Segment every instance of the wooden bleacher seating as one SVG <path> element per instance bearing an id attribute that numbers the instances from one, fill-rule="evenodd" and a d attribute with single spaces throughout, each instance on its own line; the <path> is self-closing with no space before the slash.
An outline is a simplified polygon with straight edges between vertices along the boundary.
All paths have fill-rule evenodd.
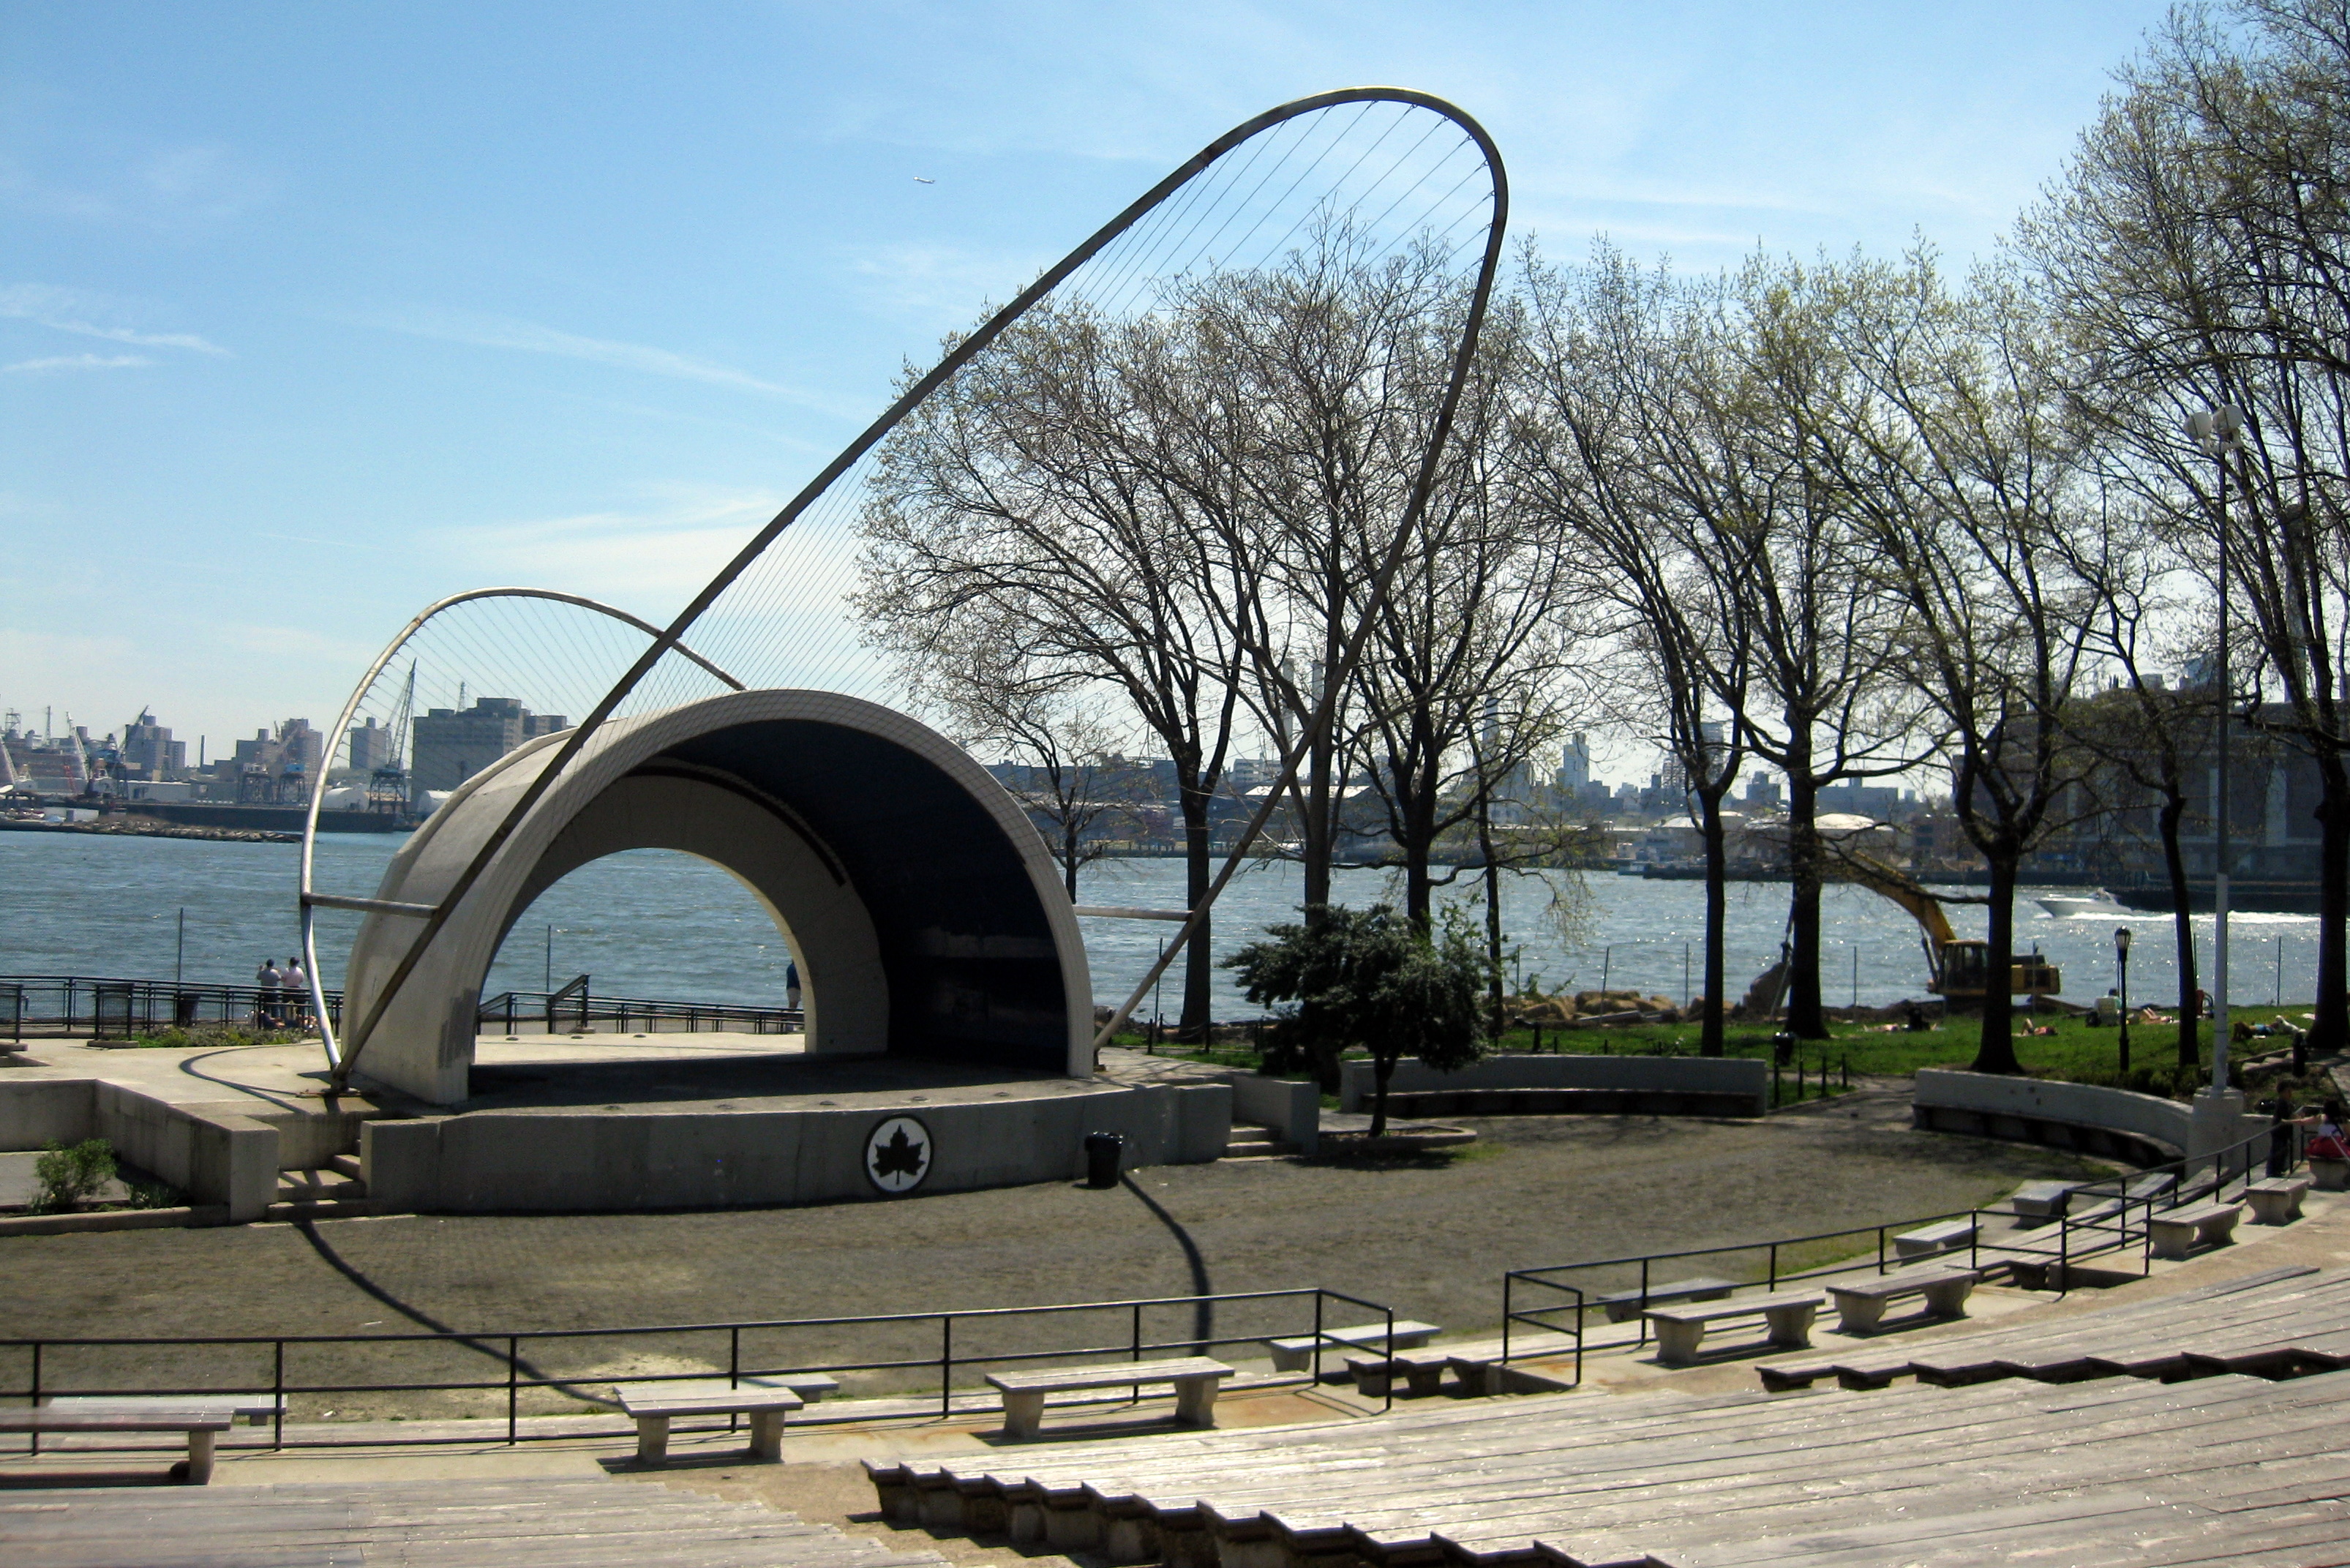
<path id="1" fill-rule="evenodd" d="M 1770 1344 L 1783 1347 L 1807 1347 L 1812 1323 L 1825 1298 L 1816 1292 L 1788 1292 L 1710 1303 L 1651 1309 L 1645 1314 L 1656 1331 L 1659 1360 L 1667 1365 L 1682 1365 L 1695 1360 L 1710 1324 L 1757 1315 L 1764 1317 Z"/>
<path id="2" fill-rule="evenodd" d="M 2308 1265 L 2286 1265 L 2176 1294 L 2048 1318 L 2031 1314 L 2020 1322 L 1879 1348 L 1856 1346 L 1758 1366 L 1765 1388 L 1794 1389 L 1830 1377 L 1848 1388 L 1878 1388 L 1901 1376 L 1948 1386 L 2012 1377 L 2063 1381 L 2122 1375 L 2181 1378 L 2200 1370 L 2252 1373 L 2350 1368 L 2350 1345 L 2336 1348 L 2329 1334 L 2350 1332 L 2342 1305 L 2311 1284 L 2321 1276 Z M 2350 1290 L 2350 1275 L 2335 1275 L 2335 1288 Z"/>
<path id="3" fill-rule="evenodd" d="M 2310 1177 L 2272 1178 L 2250 1184 L 2243 1196 L 2251 1208 L 2255 1223 L 2271 1226 L 2286 1224 L 2301 1216 L 2304 1196 L 2313 1184 Z"/>
<path id="4" fill-rule="evenodd" d="M 1426 1345 L 1440 1330 L 1440 1326 L 1410 1320 L 1399 1320 L 1394 1324 L 1392 1341 L 1388 1340 L 1388 1330 L 1383 1323 L 1324 1330 L 1321 1343 L 1326 1355 L 1348 1349 L 1414 1349 Z M 1316 1340 L 1309 1335 L 1264 1340 L 1275 1373 L 1305 1372 L 1311 1366 Z"/>
<path id="5" fill-rule="evenodd" d="M 1368 1566 L 1493 1563 L 1710 1564 L 1729 1568 L 1846 1568 L 2017 1561 L 2276 1568 L 2337 1558 L 2350 1523 L 2340 1412 L 2350 1407 L 2350 1370 L 2278 1382 L 2218 1372 L 2180 1382 L 2112 1376 L 2055 1386 L 2027 1379 L 1877 1392 L 1565 1394 L 1494 1403 L 1449 1403 L 1336 1425 L 1197 1432 L 868 1464 L 886 1516 L 1127 1563 L 1300 1568 L 1339 1558 Z M 2252 1344 L 2294 1314 L 2312 1342 L 2336 1335 L 2350 1355 L 2350 1275 L 2303 1270 L 2039 1324 L 2037 1330 L 2136 1361 Z M 1950 1341 L 2015 1336 L 1981 1328 Z"/>
<path id="6" fill-rule="evenodd" d="M 2206 1202 L 2155 1212 L 2146 1220 L 2154 1256 L 2170 1260 L 2185 1260 L 2196 1247 L 2216 1245 L 2230 1241 L 2242 1205 Z"/>
<path id="7" fill-rule="evenodd" d="M 1016 1439 L 1033 1438 L 1040 1432 L 1045 1397 L 1049 1395 L 1172 1383 L 1176 1397 L 1175 1421 L 1185 1426 L 1213 1427 L 1215 1400 L 1222 1379 L 1232 1375 L 1234 1368 L 1204 1356 L 1150 1362 L 1127 1362 L 1095 1366 L 986 1375 L 986 1380 L 1003 1395 L 1005 1412 L 1004 1433 Z"/>
<path id="8" fill-rule="evenodd" d="M 779 1380 L 746 1377 L 731 1384 L 726 1379 L 681 1380 L 615 1385 L 615 1400 L 635 1422 L 638 1434 L 637 1461 L 650 1465 L 662 1462 L 666 1458 L 672 1419 L 681 1417 L 720 1415 L 748 1417 L 750 1429 L 749 1458 L 758 1462 L 780 1462 L 784 1424 L 789 1412 L 802 1408 L 806 1401 Z"/>
<path id="9" fill-rule="evenodd" d="M 1927 1318 L 1963 1317 L 1969 1294 L 1981 1277 L 1977 1271 L 1927 1265 L 1849 1283 L 1828 1283 L 1827 1290 L 1839 1315 L 1838 1329 L 1846 1333 L 1865 1331 L 1878 1326 L 1890 1303 L 1910 1295 L 1921 1296 Z"/>
<path id="10" fill-rule="evenodd" d="M 1729 1297 L 1738 1286 L 1732 1281 L 1700 1276 L 1652 1286 L 1645 1293 L 1638 1289 L 1604 1293 L 1592 1298 L 1593 1304 L 1604 1307 L 1609 1323 L 1625 1323 L 1643 1317 L 1648 1307 L 1686 1302 L 1709 1302 Z"/>
<path id="11" fill-rule="evenodd" d="M 96 1488 L 11 1493 L 0 1506 L 0 1558 L 40 1568 L 210 1568 L 398 1563 L 415 1568 L 567 1568 L 575 1564 L 658 1564 L 661 1568 L 944 1568 L 941 1558 L 925 1543 L 876 1541 L 751 1503 L 727 1502 L 666 1486 L 598 1477 L 534 1476 L 516 1479 L 305 1482 L 169 1489 Z"/>

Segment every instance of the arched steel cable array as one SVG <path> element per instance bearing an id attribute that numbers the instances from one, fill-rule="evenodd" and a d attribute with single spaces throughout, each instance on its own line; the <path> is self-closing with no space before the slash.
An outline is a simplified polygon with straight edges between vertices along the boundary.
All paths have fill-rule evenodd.
<path id="1" fill-rule="evenodd" d="M 1406 505 L 1311 720 L 1284 750 L 1280 778 L 1166 955 L 1113 1016 L 1101 1037 L 1117 1028 L 1184 943 L 1242 861 L 1337 701 L 1427 505 L 1467 380 L 1498 270 L 1507 216 L 1506 174 L 1490 135 L 1456 105 L 1414 89 L 1373 87 L 1319 94 L 1263 112 L 1219 137 L 1128 206 L 968 335 L 962 337 L 765 524 L 631 663 L 519 795 L 441 899 L 350 1029 L 333 1069 L 340 1085 L 389 1005 L 451 915 L 528 813 L 623 704 L 653 705 L 679 677 L 683 635 L 717 612 L 702 648 L 756 683 L 787 672 L 799 684 L 847 687 L 846 676 L 810 678 L 812 664 L 855 657 L 810 583 L 846 566 L 836 539 L 825 535 L 799 552 L 771 553 L 788 530 L 815 518 L 837 532 L 854 513 L 858 487 L 840 484 L 904 419 L 1037 305 L 1070 283 L 1072 299 L 1116 313 L 1151 310 L 1167 286 L 1199 269 L 1271 265 L 1302 225 L 1338 208 L 1347 182 L 1415 115 L 1433 118 L 1355 202 L 1366 202 L 1392 179 L 1399 182 L 1375 221 L 1383 223 L 1435 180 L 1438 189 L 1399 234 L 1450 235 L 1462 220 L 1442 208 L 1483 171 L 1485 197 L 1462 204 L 1483 214 L 1483 241 L 1446 386 Z M 1368 128 L 1382 107 L 1395 111 L 1323 194 L 1305 202 L 1299 194 L 1325 162 L 1353 148 L 1347 137 Z M 1235 256 L 1284 214 L 1290 219 L 1265 253 Z M 1301 152 L 1312 155 L 1269 202 L 1257 201 Z M 1140 227 L 1181 192 L 1162 229 Z M 888 695 L 887 675 L 868 671 L 870 696 Z M 1077 275 L 1101 256 L 1109 260 L 1097 277 Z M 1243 218 L 1251 221 L 1227 246 L 1225 237 Z M 1457 139 L 1439 140 L 1447 122 Z"/>
<path id="2" fill-rule="evenodd" d="M 333 1021 L 326 1003 L 316 943 L 315 910 L 320 908 L 365 909 L 370 900 L 321 893 L 314 887 L 315 850 L 319 815 L 328 789 L 335 747 L 340 747 L 362 705 L 402 649 L 443 614 L 462 606 L 515 600 L 541 601 L 579 608 L 629 628 L 658 642 L 661 629 L 626 611 L 582 596 L 542 588 L 509 587 L 472 590 L 438 600 L 419 613 L 387 644 L 353 691 L 328 734 L 326 757 L 311 787 L 306 813 L 298 874 L 301 947 L 310 991 L 309 1000 L 330 1068 L 340 1070 L 341 1062 Z M 678 654 L 729 689 L 743 690 L 744 684 L 681 643 Z"/>

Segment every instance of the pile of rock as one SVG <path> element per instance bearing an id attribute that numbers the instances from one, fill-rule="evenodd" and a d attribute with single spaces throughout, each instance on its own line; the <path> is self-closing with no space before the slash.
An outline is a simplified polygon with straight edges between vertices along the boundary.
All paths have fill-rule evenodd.
<path id="1" fill-rule="evenodd" d="M 1570 996 L 1520 996 L 1512 1002 L 1514 1025 L 1571 1028 L 1642 1023 L 1679 1023 L 1683 1016 L 1679 1005 L 1662 995 L 1644 995 L 1630 990 L 1584 991 Z"/>

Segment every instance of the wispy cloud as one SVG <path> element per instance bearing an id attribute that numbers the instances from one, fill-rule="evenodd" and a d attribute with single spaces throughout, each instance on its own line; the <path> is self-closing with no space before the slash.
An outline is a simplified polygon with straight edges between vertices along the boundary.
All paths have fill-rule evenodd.
<path id="1" fill-rule="evenodd" d="M 213 143 L 161 148 L 135 161 L 114 161 L 83 171 L 74 182 L 66 183 L 28 168 L 20 158 L 0 155 L 0 203 L 37 215 L 101 223 L 131 223 L 171 233 L 219 227 L 273 200 L 279 183 L 275 176 L 245 163 L 230 149 Z"/>
<path id="2" fill-rule="evenodd" d="M 404 334 L 470 345 L 558 357 L 762 394 L 829 413 L 840 411 L 834 399 L 754 376 L 737 369 L 655 347 L 587 337 L 519 319 L 458 310 L 422 307 L 369 318 L 371 325 Z"/>
<path id="3" fill-rule="evenodd" d="M 873 307 L 889 313 L 921 317 L 944 317 L 958 327 L 978 318 L 984 305 L 1007 299 L 1030 282 L 1053 259 L 1049 254 L 977 250 L 945 244 L 895 244 L 840 250 L 838 254 L 859 280 L 860 291 Z"/>
<path id="4" fill-rule="evenodd" d="M 198 335 L 182 333 L 153 333 L 119 326 L 100 326 L 91 317 L 127 314 L 120 301 L 87 291 L 35 284 L 0 285 L 0 317 L 29 320 L 55 330 L 146 348 L 182 349 L 224 357 L 230 351 Z"/>
<path id="5" fill-rule="evenodd" d="M 86 353 L 78 355 L 45 357 L 18 361 L 0 366 L 0 373 L 18 373 L 76 369 L 103 369 L 152 366 L 156 361 L 144 356 L 131 355 L 105 356 Z"/>
<path id="6" fill-rule="evenodd" d="M 442 531 L 437 542 L 487 577 L 554 586 L 613 602 L 661 619 L 702 586 L 783 504 L 784 495 L 770 491 L 681 487 L 650 498 L 644 505 Z"/>

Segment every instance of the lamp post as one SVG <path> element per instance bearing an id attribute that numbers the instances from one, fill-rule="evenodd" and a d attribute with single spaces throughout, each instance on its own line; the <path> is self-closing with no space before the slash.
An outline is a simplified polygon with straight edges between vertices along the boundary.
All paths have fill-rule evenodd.
<path id="1" fill-rule="evenodd" d="M 2215 933 L 2212 1000 L 2213 1053 L 2212 1092 L 2224 1095 L 2228 1085 L 2229 1019 L 2230 785 L 2230 709 L 2232 701 L 2229 642 L 2229 533 L 2227 513 L 2229 452 L 2241 449 L 2246 419 L 2241 410 L 2225 403 L 2215 410 L 2195 411 L 2187 420 L 2188 434 L 2215 460 L 2218 535 L 2217 680 L 2220 696 L 2216 737 L 2214 909 Z"/>
<path id="2" fill-rule="evenodd" d="M 2116 929 L 2115 939 L 2117 971 L 2117 992 L 2119 999 L 2118 1068 L 2121 1074 L 2126 1075 L 2130 1067 L 2127 965 L 2133 934 L 2129 927 Z"/>

